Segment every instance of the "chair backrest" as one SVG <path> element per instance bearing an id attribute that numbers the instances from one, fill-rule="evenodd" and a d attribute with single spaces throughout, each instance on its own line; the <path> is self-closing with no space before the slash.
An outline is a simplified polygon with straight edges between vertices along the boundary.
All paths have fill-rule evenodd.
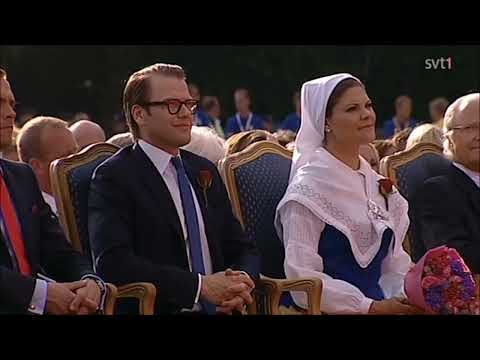
<path id="1" fill-rule="evenodd" d="M 436 144 L 426 143 L 419 143 L 411 148 L 395 154 L 386 157 L 381 161 L 380 168 L 380 173 L 385 176 L 391 179 L 400 192 L 408 201 L 412 200 L 413 196 L 417 190 L 427 179 L 444 174 L 448 170 L 450 163 L 443 155 L 443 149 Z M 404 248 L 411 255 L 412 244 L 420 239 L 412 239 L 412 233 L 410 230 L 404 242 Z M 409 211 L 411 227 L 414 226 L 416 219 Z"/>
<path id="2" fill-rule="evenodd" d="M 105 143 L 99 143 L 88 146 L 78 153 L 65 158 L 55 160 L 50 167 L 50 175 L 53 194 L 55 198 L 60 220 L 68 239 L 76 250 L 88 255 L 87 257 L 94 263 L 92 257 L 88 231 L 88 200 L 91 178 L 96 167 L 119 150 L 116 145 Z"/>
<path id="3" fill-rule="evenodd" d="M 290 172 L 292 152 L 287 150 L 279 144 L 268 141 L 261 141 L 252 144 L 242 151 L 231 155 L 222 160 L 219 165 L 221 173 L 227 188 L 234 212 L 241 223 L 248 237 L 256 243 L 260 253 L 262 265 L 261 274 L 275 278 L 285 278 L 283 263 L 284 259 L 284 248 L 275 230 L 274 223 L 276 208 L 287 188 Z"/>
<path id="4" fill-rule="evenodd" d="M 442 155 L 443 149 L 435 144 L 427 143 L 420 143 L 407 150 L 388 156 L 382 160 L 380 168 L 380 173 L 385 176 L 390 178 L 398 188 L 400 192 L 407 200 L 411 198 L 419 186 L 429 178 L 441 175 L 448 169 L 450 162 Z"/>

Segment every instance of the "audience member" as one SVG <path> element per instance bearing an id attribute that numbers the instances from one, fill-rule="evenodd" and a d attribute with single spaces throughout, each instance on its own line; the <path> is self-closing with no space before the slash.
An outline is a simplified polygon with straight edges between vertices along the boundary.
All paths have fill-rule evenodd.
<path id="1" fill-rule="evenodd" d="M 136 72 L 129 78 L 124 91 L 124 107 L 127 123 L 136 142 L 133 146 L 127 146 L 99 166 L 95 171 L 91 185 L 89 201 L 89 233 L 99 272 L 109 281 L 119 285 L 135 282 L 152 282 L 158 289 L 155 307 L 155 314 L 190 311 L 212 314 L 219 312 L 228 314 L 243 310 L 244 305 L 253 302 L 250 293 L 254 286 L 252 279 L 258 278 L 259 260 L 255 244 L 247 238 L 233 213 L 226 189 L 215 165 L 206 159 L 179 148 L 190 143 L 193 118 L 197 103 L 189 93 L 183 69 L 176 65 L 156 64 Z M 127 313 L 135 310 L 123 308 Z"/>
<path id="2" fill-rule="evenodd" d="M 101 126 L 89 120 L 80 120 L 69 127 L 74 136 L 77 144 L 80 150 L 81 150 L 89 145 L 96 143 L 105 142 L 106 138 L 105 133 Z"/>
<path id="3" fill-rule="evenodd" d="M 41 116 L 33 119 L 26 123 L 21 130 L 17 139 L 17 149 L 21 161 L 30 165 L 35 173 L 38 183 L 45 201 L 56 215 L 58 215 L 57 207 L 51 186 L 50 175 L 50 165 L 54 160 L 66 157 L 77 152 L 77 145 L 71 131 L 69 130 L 67 122 L 57 118 Z"/>
<path id="4" fill-rule="evenodd" d="M 439 97 L 441 98 L 436 98 L 432 100 L 429 104 L 429 110 L 431 121 L 432 124 L 436 126 L 440 129 L 443 129 L 443 121 L 445 112 L 449 105 L 449 103 L 447 99 L 443 97 Z"/>
<path id="5" fill-rule="evenodd" d="M 234 94 L 235 106 L 237 110 L 236 114 L 227 120 L 227 128 L 226 130 L 227 138 L 234 134 L 241 132 L 248 131 L 254 129 L 264 129 L 263 119 L 259 116 L 255 114 L 251 111 L 251 99 L 250 94 L 248 90 L 243 88 L 238 88 Z"/>
<path id="6" fill-rule="evenodd" d="M 480 93 L 473 93 L 461 97 L 452 103 L 446 111 L 444 122 L 444 154 L 453 161 L 446 174 L 428 179 L 417 193 L 417 197 L 411 203 L 418 209 L 420 241 L 414 245 L 413 251 L 414 259 L 419 259 L 427 250 L 443 245 L 456 249 L 460 254 L 473 273 L 480 273 L 480 123 Z"/>
<path id="7" fill-rule="evenodd" d="M 43 199 L 32 169 L 28 165 L 0 158 L 0 314 L 92 314 L 102 307 L 106 286 L 93 272 L 86 258 L 73 250 L 63 233 L 57 219 Z M 5 71 L 0 68 L 0 148 L 11 143 L 13 126 L 15 121 L 15 100 Z M 47 281 L 41 278 L 40 273 L 58 281 Z"/>
<path id="8" fill-rule="evenodd" d="M 408 137 L 405 149 L 407 150 L 411 148 L 415 145 L 421 143 L 429 143 L 437 145 L 442 148 L 443 138 L 443 133 L 441 129 L 436 126 L 432 124 L 423 124 L 418 126 L 414 129 L 412 131 Z"/>
<path id="9" fill-rule="evenodd" d="M 412 100 L 408 95 L 403 95 L 396 98 L 395 103 L 395 114 L 392 119 L 386 121 L 384 125 L 384 137 L 388 139 L 392 137 L 397 133 L 409 127 L 414 128 L 416 125 L 416 120 L 412 116 Z"/>
<path id="10" fill-rule="evenodd" d="M 280 129 L 289 130 L 295 133 L 297 133 L 300 127 L 301 121 L 301 111 L 300 92 L 296 91 L 293 96 L 293 102 L 295 110 L 295 112 L 291 113 L 287 116 L 282 124 L 281 123 Z"/>
<path id="11" fill-rule="evenodd" d="M 225 142 L 226 155 L 230 155 L 241 151 L 245 149 L 250 145 L 255 142 L 266 140 L 278 143 L 277 139 L 271 134 L 265 130 L 260 130 L 252 130 L 239 133 L 236 134 L 227 139 L 226 144 Z"/>

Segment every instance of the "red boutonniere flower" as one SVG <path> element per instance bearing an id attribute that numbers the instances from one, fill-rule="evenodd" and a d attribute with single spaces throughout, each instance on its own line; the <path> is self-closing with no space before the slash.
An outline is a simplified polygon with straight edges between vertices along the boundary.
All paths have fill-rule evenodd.
<path id="1" fill-rule="evenodd" d="M 379 186 L 379 190 L 380 194 L 384 197 L 386 204 L 386 209 L 388 212 L 388 195 L 392 193 L 393 189 L 393 181 L 388 178 L 385 178 L 378 180 Z"/>
<path id="2" fill-rule="evenodd" d="M 213 179 L 212 173 L 208 170 L 200 170 L 199 174 L 198 179 L 197 178 L 199 184 L 202 189 L 206 206 L 207 208 L 208 206 L 207 193 L 207 190 L 211 187 Z"/>

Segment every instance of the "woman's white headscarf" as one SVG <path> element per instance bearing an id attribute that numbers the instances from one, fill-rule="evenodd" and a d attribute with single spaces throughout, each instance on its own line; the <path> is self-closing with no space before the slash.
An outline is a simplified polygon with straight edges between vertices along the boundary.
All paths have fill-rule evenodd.
<path id="1" fill-rule="evenodd" d="M 290 179 L 291 180 L 299 168 L 306 163 L 308 158 L 313 154 L 315 150 L 323 146 L 325 134 L 325 123 L 327 102 L 338 83 L 345 79 L 352 78 L 360 82 L 361 81 L 347 73 L 341 73 L 309 81 L 303 84 L 301 91 L 301 126 L 296 139 L 296 145 L 293 157 Z"/>
<path id="2" fill-rule="evenodd" d="M 408 205 L 405 199 L 395 190 L 389 197 L 389 211 L 386 210 L 385 199 L 380 195 L 378 180 L 383 178 L 371 169 L 370 165 L 360 156 L 360 169 L 355 171 L 329 153 L 324 147 L 326 112 L 328 100 L 336 86 L 343 80 L 351 78 L 361 82 L 350 74 L 342 73 L 313 80 L 303 84 L 301 92 L 301 103 L 302 107 L 301 126 L 296 141 L 296 146 L 292 162 L 289 185 L 285 194 L 278 206 L 275 224 L 279 237 L 283 239 L 283 231 L 279 211 L 288 201 L 296 201 L 309 209 L 319 220 L 331 225 L 344 234 L 349 240 L 354 257 L 361 267 L 366 268 L 380 250 L 382 234 L 387 227 L 393 230 L 395 237 L 395 252 L 403 251 L 402 245 L 409 223 L 407 214 Z"/>

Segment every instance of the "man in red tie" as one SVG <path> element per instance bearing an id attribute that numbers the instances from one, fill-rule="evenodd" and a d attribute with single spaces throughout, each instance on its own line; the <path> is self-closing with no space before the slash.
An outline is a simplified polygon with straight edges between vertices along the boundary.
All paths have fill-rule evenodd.
<path id="1" fill-rule="evenodd" d="M 0 68 L 0 314 L 90 314 L 100 309 L 104 295 L 105 284 L 93 272 L 87 259 L 73 250 L 63 233 L 57 219 L 43 199 L 32 169 L 27 165 L 1 159 L 1 149 L 11 143 L 13 126 L 15 118 L 15 100 L 4 70 Z M 52 278 L 59 282 L 46 279 Z"/>

